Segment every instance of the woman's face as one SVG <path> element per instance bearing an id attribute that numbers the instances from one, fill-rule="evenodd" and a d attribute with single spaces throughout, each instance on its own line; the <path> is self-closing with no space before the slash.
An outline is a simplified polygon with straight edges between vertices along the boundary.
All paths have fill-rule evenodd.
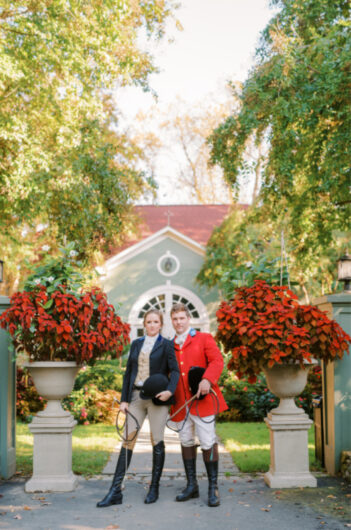
<path id="1" fill-rule="evenodd" d="M 158 334 L 162 326 L 160 318 L 158 314 L 154 313 L 149 313 L 145 319 L 144 324 L 145 330 L 147 335 L 150 336 L 154 336 Z"/>

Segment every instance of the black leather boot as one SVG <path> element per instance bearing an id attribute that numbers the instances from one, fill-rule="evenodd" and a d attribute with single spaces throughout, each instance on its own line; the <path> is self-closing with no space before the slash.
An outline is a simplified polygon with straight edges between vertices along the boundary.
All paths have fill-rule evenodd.
<path id="1" fill-rule="evenodd" d="M 215 507 L 220 505 L 220 502 L 218 488 L 218 444 L 216 443 L 208 450 L 203 450 L 203 457 L 208 477 L 209 484 L 208 493 L 208 507 Z"/>
<path id="2" fill-rule="evenodd" d="M 112 484 L 109 491 L 102 501 L 97 503 L 97 507 L 106 507 L 117 504 L 122 504 L 123 494 L 122 496 L 121 488 L 124 477 L 130 463 L 133 451 L 122 446 L 119 456 Z"/>
<path id="3" fill-rule="evenodd" d="M 199 498 L 199 491 L 198 484 L 196 478 L 196 446 L 188 447 L 182 447 L 182 452 L 183 462 L 185 470 L 187 481 L 187 485 L 185 489 L 176 497 L 176 502 L 183 502 L 188 500 L 192 498 Z"/>
<path id="4" fill-rule="evenodd" d="M 211 461 L 209 462 L 205 462 L 206 469 L 208 477 L 209 482 L 208 493 L 208 507 L 215 507 L 220 505 L 220 502 L 218 488 L 218 461 Z"/>
<path id="5" fill-rule="evenodd" d="M 159 494 L 159 482 L 161 477 L 164 464 L 165 456 L 165 445 L 163 441 L 161 441 L 153 447 L 153 456 L 152 477 L 150 486 L 149 491 L 144 501 L 145 504 L 150 504 L 156 502 L 158 498 Z"/>

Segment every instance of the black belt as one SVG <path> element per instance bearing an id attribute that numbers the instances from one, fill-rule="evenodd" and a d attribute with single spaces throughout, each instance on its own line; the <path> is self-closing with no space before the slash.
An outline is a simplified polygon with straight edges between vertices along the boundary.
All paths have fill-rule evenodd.
<path id="1" fill-rule="evenodd" d="M 138 390 L 139 392 L 142 388 L 142 386 L 133 385 L 133 390 Z"/>

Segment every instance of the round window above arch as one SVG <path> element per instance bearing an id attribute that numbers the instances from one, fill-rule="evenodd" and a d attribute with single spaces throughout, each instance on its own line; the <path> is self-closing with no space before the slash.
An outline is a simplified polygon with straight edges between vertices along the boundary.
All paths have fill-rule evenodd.
<path id="1" fill-rule="evenodd" d="M 164 315 L 164 325 L 161 333 L 168 338 L 173 338 L 174 332 L 170 317 L 170 311 L 173 305 L 177 303 L 183 303 L 189 310 L 191 317 L 191 326 L 200 331 L 209 332 L 209 318 L 206 307 L 199 297 L 191 291 L 180 286 L 172 285 L 162 285 L 147 291 L 134 303 L 129 315 L 128 321 L 131 326 L 131 338 L 132 340 L 144 334 L 143 323 L 144 314 L 151 309 L 157 309 L 162 311 Z"/>
<path id="2" fill-rule="evenodd" d="M 164 276 L 169 277 L 175 275 L 179 271 L 180 267 L 180 263 L 178 258 L 173 254 L 169 251 L 168 251 L 158 259 L 157 266 L 158 271 Z"/>

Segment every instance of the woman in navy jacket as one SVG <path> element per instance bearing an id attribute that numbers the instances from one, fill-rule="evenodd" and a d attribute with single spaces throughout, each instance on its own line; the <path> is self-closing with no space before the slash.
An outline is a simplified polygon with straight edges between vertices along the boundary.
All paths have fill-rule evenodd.
<path id="1" fill-rule="evenodd" d="M 153 457 L 152 478 L 149 491 L 144 501 L 147 505 L 154 502 L 158 499 L 159 483 L 163 468 L 165 456 L 164 431 L 168 413 L 168 404 L 175 391 L 179 377 L 179 370 L 174 351 L 173 341 L 166 339 L 159 334 L 163 324 L 163 314 L 154 308 L 144 314 L 144 326 L 146 335 L 132 342 L 123 383 L 120 410 L 124 412 L 130 411 L 136 418 L 141 428 L 147 414 L 150 422 L 151 440 L 153 448 Z M 137 437 L 136 424 L 130 415 L 127 415 L 124 440 L 119 456 L 112 484 L 108 493 L 103 500 L 96 504 L 99 508 L 122 503 L 121 485 L 130 462 Z M 159 404 L 157 405 L 150 399 L 141 398 L 140 391 L 144 382 L 148 377 L 156 374 L 164 374 L 169 380 L 167 388 L 156 395 Z"/>

